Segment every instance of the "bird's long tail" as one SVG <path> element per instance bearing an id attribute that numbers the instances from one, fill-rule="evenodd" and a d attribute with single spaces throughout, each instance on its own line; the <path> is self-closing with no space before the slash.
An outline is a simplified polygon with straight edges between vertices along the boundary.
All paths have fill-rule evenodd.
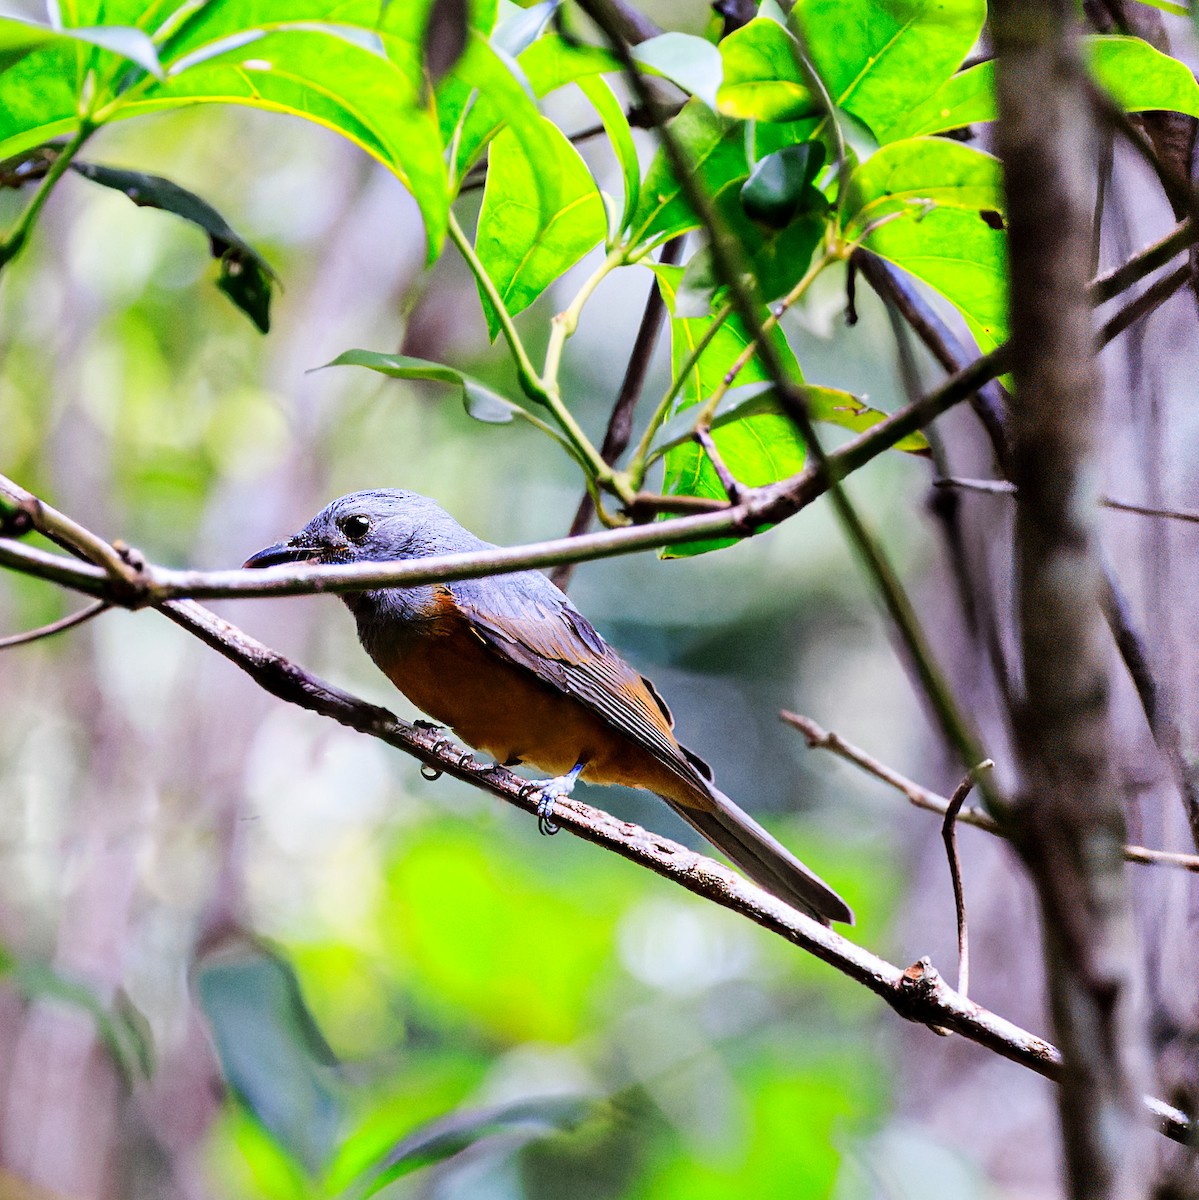
<path id="1" fill-rule="evenodd" d="M 854 914 L 844 900 L 760 825 L 713 785 L 707 784 L 705 789 L 711 801 L 711 808 L 682 803 L 670 796 L 662 796 L 672 808 L 755 882 L 774 895 L 825 924 L 835 921 L 853 924 Z"/>

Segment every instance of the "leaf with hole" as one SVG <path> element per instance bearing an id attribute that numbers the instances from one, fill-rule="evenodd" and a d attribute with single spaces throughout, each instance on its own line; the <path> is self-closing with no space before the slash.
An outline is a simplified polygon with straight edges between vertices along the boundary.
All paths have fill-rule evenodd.
<path id="1" fill-rule="evenodd" d="M 915 138 L 888 144 L 858 166 L 849 178 L 843 215 L 843 236 L 850 242 L 883 218 L 920 221 L 932 208 L 956 208 L 976 214 L 986 212 L 1003 213 L 1004 205 L 1002 174 L 998 159 L 970 146 L 943 138 Z"/>
<path id="2" fill-rule="evenodd" d="M 865 247 L 930 285 L 959 310 L 982 352 L 988 352 L 1008 338 L 1006 235 L 989 213 L 937 207 L 919 219 L 904 219 L 882 224 L 865 238 Z"/>

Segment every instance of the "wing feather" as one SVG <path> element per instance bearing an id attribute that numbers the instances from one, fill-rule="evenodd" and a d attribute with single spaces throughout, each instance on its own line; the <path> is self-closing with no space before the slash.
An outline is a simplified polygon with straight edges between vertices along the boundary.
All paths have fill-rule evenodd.
<path id="1" fill-rule="evenodd" d="M 534 673 L 538 678 L 591 709 L 650 753 L 690 786 L 706 792 L 703 776 L 674 739 L 670 712 L 652 685 L 620 658 L 590 623 L 547 578 L 533 571 L 506 578 L 504 587 L 479 588 L 479 581 L 465 581 L 451 585 L 455 598 L 476 632 L 493 651 Z"/>

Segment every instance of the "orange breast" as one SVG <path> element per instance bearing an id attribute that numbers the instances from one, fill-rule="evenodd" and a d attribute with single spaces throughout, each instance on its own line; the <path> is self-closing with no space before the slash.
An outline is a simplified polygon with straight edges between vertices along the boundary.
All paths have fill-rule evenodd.
<path id="1" fill-rule="evenodd" d="M 643 747 L 581 703 L 539 679 L 530 670 L 510 662 L 488 647 L 456 610 L 449 609 L 391 652 L 375 656 L 379 666 L 409 700 L 436 722 L 449 726 L 464 742 L 503 763 L 525 762 L 551 775 L 563 775 L 580 762 L 588 764 L 581 777 L 588 781 L 646 788 L 685 803 L 697 803 L 677 778 Z"/>

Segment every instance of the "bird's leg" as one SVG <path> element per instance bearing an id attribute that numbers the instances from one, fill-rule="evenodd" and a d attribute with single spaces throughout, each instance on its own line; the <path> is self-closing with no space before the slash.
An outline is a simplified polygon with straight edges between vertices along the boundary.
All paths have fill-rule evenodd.
<path id="1" fill-rule="evenodd" d="M 550 779 L 540 786 L 541 796 L 536 810 L 538 818 L 539 831 L 545 835 L 551 835 L 557 832 L 559 827 L 552 820 L 553 808 L 556 800 L 570 795 L 581 773 L 586 766 L 586 762 L 579 762 L 567 774 Z"/>

